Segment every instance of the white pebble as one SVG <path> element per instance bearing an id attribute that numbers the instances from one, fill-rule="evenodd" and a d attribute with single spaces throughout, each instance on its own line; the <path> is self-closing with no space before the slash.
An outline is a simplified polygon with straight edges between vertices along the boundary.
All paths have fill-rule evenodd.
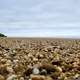
<path id="1" fill-rule="evenodd" d="M 40 72 L 38 68 L 34 68 L 32 72 L 34 73 L 32 74 L 39 74 Z"/>
<path id="2" fill-rule="evenodd" d="M 20 80 L 24 80 L 24 77 L 21 77 Z"/>

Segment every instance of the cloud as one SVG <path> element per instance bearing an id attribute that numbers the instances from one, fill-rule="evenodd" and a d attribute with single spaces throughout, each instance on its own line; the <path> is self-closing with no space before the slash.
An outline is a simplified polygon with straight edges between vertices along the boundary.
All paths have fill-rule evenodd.
<path id="1" fill-rule="evenodd" d="M 28 33 L 27 37 L 28 36 L 32 36 L 33 34 L 33 36 L 37 35 L 42 36 L 43 32 L 45 36 L 50 35 L 48 36 L 55 35 L 61 35 L 59 34 L 64 35 L 64 34 L 69 35 L 79 35 L 80 33 L 79 34 L 75 34 L 79 32 L 75 32 L 80 30 L 80 9 L 79 11 L 80 7 L 80 0 L 75 0 L 77 1 L 73 0 L 33 0 L 35 1 L 31 0 L 4 0 L 0 1 L 0 32 L 3 32 L 9 35 L 10 36 L 15 36 L 15 34 L 18 36 L 23 35 L 23 31 L 24 32 L 29 32 Z M 24 33 L 25 37 L 27 33 Z M 73 33 L 68 33 L 71 31 Z M 62 32 L 64 33 L 61 33 Z"/>

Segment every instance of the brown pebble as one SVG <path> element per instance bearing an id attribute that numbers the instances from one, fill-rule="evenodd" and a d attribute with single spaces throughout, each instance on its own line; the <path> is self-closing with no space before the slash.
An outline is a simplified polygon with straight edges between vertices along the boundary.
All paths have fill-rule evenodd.
<path id="1" fill-rule="evenodd" d="M 52 80 L 52 78 L 48 76 L 44 76 L 38 75 L 31 75 L 31 80 Z"/>

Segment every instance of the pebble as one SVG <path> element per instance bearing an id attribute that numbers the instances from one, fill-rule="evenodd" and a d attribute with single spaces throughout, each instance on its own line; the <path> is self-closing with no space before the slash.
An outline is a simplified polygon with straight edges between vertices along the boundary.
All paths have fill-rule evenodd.
<path id="1" fill-rule="evenodd" d="M 13 52 L 9 53 L 13 56 L 17 55 L 16 54 L 16 51 L 14 49 Z"/>
<path id="2" fill-rule="evenodd" d="M 45 56 L 41 54 L 40 55 L 39 53 L 39 57 L 42 58 Z"/>
<path id="3" fill-rule="evenodd" d="M 34 68 L 32 72 L 34 74 L 39 74 L 40 72 L 38 68 Z"/>
<path id="4" fill-rule="evenodd" d="M 36 75 L 31 75 L 30 78 L 31 76 L 31 80 L 54 80 L 52 78 L 48 76 Z"/>
<path id="5" fill-rule="evenodd" d="M 14 75 L 10 75 L 7 79 L 8 80 L 18 80 L 16 75 L 12 74 Z"/>
<path id="6" fill-rule="evenodd" d="M 13 70 L 11 66 L 9 66 L 8 65 L 7 70 L 9 73 L 13 73 Z"/>
<path id="7" fill-rule="evenodd" d="M 24 77 L 20 77 L 20 80 L 24 80 Z"/>
<path id="8" fill-rule="evenodd" d="M 5 80 L 4 76 L 0 75 L 0 80 Z"/>
<path id="9" fill-rule="evenodd" d="M 35 62 L 39 60 L 37 58 L 33 58 L 33 62 L 34 60 Z"/>
<path id="10" fill-rule="evenodd" d="M 32 80 L 45 80 L 45 76 L 37 75 L 30 75 L 31 79 Z"/>
<path id="11" fill-rule="evenodd" d="M 44 69 L 42 69 L 40 73 L 42 75 L 47 75 L 47 71 Z"/>
<path id="12" fill-rule="evenodd" d="M 40 43 L 34 40 L 35 41 L 31 40 L 26 42 L 19 40 L 20 41 L 10 39 L 10 41 L 5 39 L 3 42 L 3 40 L 1 41 L 0 42 L 2 46 L 0 46 L 0 80 L 31 80 L 52 80 L 52 78 L 58 80 L 67 80 L 71 79 L 71 78 L 76 80 L 80 80 L 80 73 L 79 75 L 80 71 L 80 44 L 79 46 L 80 41 L 75 45 L 73 41 L 73 43 L 69 42 L 67 47 L 67 42 L 66 45 L 64 41 L 62 44 L 62 41 L 54 42 L 56 41 L 47 41 L 47 43 L 46 43 L 45 39 L 43 43 L 43 39 Z M 32 66 L 28 68 L 28 65 Z M 29 76 L 32 75 L 34 76 Z M 36 65 L 37 64 L 39 65 Z"/>
<path id="13" fill-rule="evenodd" d="M 79 74 L 77 74 L 72 78 L 77 79 L 80 75 Z"/>
<path id="14" fill-rule="evenodd" d="M 20 61 L 17 59 L 12 61 L 14 62 L 12 63 L 16 64 Z"/>
<path id="15" fill-rule="evenodd" d="M 62 72 L 62 68 L 58 66 L 57 68 L 56 66 L 56 70 L 59 72 Z"/>
<path id="16" fill-rule="evenodd" d="M 7 60 L 6 63 L 12 65 L 12 61 L 11 60 Z"/>
<path id="17" fill-rule="evenodd" d="M 0 51 L 0 55 L 2 55 L 2 51 Z"/>
<path id="18" fill-rule="evenodd" d="M 75 79 L 73 80 L 80 80 L 80 76 Z"/>
<path id="19" fill-rule="evenodd" d="M 8 60 L 6 59 L 1 59 L 1 62 L 4 63 Z"/>
<path id="20" fill-rule="evenodd" d="M 15 49 L 14 51 L 13 49 L 13 53 L 16 53 Z"/>

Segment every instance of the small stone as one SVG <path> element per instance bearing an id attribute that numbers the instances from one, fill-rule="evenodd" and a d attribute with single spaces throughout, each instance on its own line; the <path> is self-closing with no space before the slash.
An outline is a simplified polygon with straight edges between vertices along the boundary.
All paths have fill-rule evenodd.
<path id="1" fill-rule="evenodd" d="M 38 68 L 34 68 L 32 72 L 34 74 L 39 74 L 40 72 Z"/>
<path id="2" fill-rule="evenodd" d="M 54 80 L 50 77 L 48 76 L 47 75 L 45 80 Z"/>
<path id="3" fill-rule="evenodd" d="M 0 55 L 2 55 L 2 51 L 0 51 Z"/>
<path id="4" fill-rule="evenodd" d="M 44 69 L 48 72 L 46 73 L 54 72 L 55 71 L 55 67 L 51 64 L 47 63 L 43 63 L 40 67 L 42 69 Z"/>
<path id="5" fill-rule="evenodd" d="M 14 49 L 10 54 L 13 56 L 17 55 L 16 54 L 16 51 Z"/>
<path id="6" fill-rule="evenodd" d="M 7 71 L 10 73 L 13 73 L 13 71 L 12 67 L 7 67 Z"/>
<path id="7" fill-rule="evenodd" d="M 37 75 L 31 75 L 30 78 L 31 76 L 31 80 L 45 80 L 45 76 Z"/>
<path id="8" fill-rule="evenodd" d="M 6 63 L 10 65 L 12 65 L 12 61 L 11 60 L 7 60 Z"/>
<path id="9" fill-rule="evenodd" d="M 47 71 L 44 69 L 42 69 L 40 73 L 42 75 L 47 75 Z"/>
<path id="10" fill-rule="evenodd" d="M 16 75 L 12 74 L 14 75 L 10 75 L 7 79 L 8 80 L 18 80 Z"/>
<path id="11" fill-rule="evenodd" d="M 7 75 L 9 73 L 6 69 L 6 66 L 2 64 L 0 66 L 0 74 L 5 75 Z"/>
<path id="12" fill-rule="evenodd" d="M 0 80 L 5 80 L 4 76 L 0 75 Z"/>
<path id="13" fill-rule="evenodd" d="M 33 62 L 34 60 L 35 62 L 39 60 L 37 58 L 33 58 Z"/>
<path id="14" fill-rule="evenodd" d="M 54 80 L 52 78 L 48 76 L 36 75 L 31 75 L 30 78 L 31 76 L 31 80 Z"/>
<path id="15" fill-rule="evenodd" d="M 80 75 L 79 74 L 77 74 L 72 78 L 77 79 Z"/>
<path id="16" fill-rule="evenodd" d="M 63 72 L 58 78 L 60 80 L 67 80 L 65 79 L 66 77 L 66 76 Z"/>
<path id="17" fill-rule="evenodd" d="M 16 50 L 13 50 L 13 53 L 16 53 Z"/>
<path id="18" fill-rule="evenodd" d="M 34 56 L 32 54 L 28 54 L 29 59 L 30 58 Z"/>
<path id="19" fill-rule="evenodd" d="M 39 57 L 42 58 L 45 56 L 41 54 L 40 55 L 39 53 Z"/>
<path id="20" fill-rule="evenodd" d="M 20 61 L 17 59 L 12 61 L 14 62 L 12 63 L 16 64 Z"/>
<path id="21" fill-rule="evenodd" d="M 80 80 L 80 76 L 75 79 L 73 80 Z"/>
<path id="22" fill-rule="evenodd" d="M 24 77 L 20 77 L 20 80 L 24 80 Z"/>
<path id="23" fill-rule="evenodd" d="M 58 66 L 57 68 L 56 66 L 56 70 L 60 72 L 62 72 L 62 68 Z"/>
<path id="24" fill-rule="evenodd" d="M 6 59 L 1 59 L 1 62 L 4 63 L 8 60 Z"/>

